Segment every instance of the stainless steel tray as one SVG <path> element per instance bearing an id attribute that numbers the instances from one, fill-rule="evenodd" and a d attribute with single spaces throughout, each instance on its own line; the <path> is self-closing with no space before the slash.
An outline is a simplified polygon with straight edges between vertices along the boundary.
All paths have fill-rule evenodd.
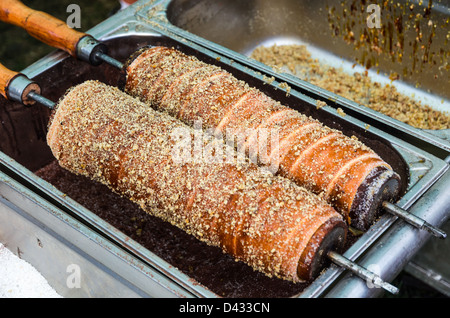
<path id="1" fill-rule="evenodd" d="M 401 93 L 428 104 L 433 108 L 450 112 L 450 94 L 448 88 L 450 84 L 449 51 L 448 33 L 450 10 L 445 1 L 433 1 L 430 15 L 418 22 L 410 14 L 423 16 L 429 2 L 409 1 L 400 1 L 381 8 L 382 27 L 386 26 L 385 35 L 380 36 L 380 41 L 395 42 L 402 38 L 403 48 L 385 48 L 380 54 L 358 39 L 350 44 L 346 39 L 346 31 L 353 31 L 356 37 L 367 30 L 367 18 L 371 11 L 361 11 L 361 4 L 353 1 L 298 1 L 294 0 L 268 1 L 253 0 L 244 2 L 235 0 L 224 1 L 216 0 L 167 0 L 158 2 L 159 10 L 139 14 L 144 18 L 159 22 L 167 30 L 249 66 L 290 85 L 308 96 L 325 101 L 329 105 L 343 110 L 376 126 L 387 127 L 395 134 L 412 142 L 421 142 L 431 147 L 450 151 L 450 129 L 438 130 L 419 129 L 392 118 L 354 101 L 311 84 L 287 72 L 281 72 L 248 57 L 257 46 L 269 46 L 275 44 L 304 44 L 321 63 L 346 70 L 363 72 L 365 68 L 357 66 L 358 62 L 373 60 L 378 69 L 369 72 L 369 76 L 379 83 L 394 85 Z M 395 28 L 395 19 L 403 18 L 404 30 L 401 32 Z M 391 82 L 390 73 L 402 74 L 401 80 Z M 422 28 L 418 32 L 422 32 L 423 40 L 418 41 L 414 30 L 417 26 Z M 414 48 L 418 43 L 425 48 L 421 49 Z M 435 27 L 427 26 L 430 19 Z M 348 18 L 342 17 L 345 9 Z M 421 62 L 426 58 L 428 62 Z"/>
<path id="2" fill-rule="evenodd" d="M 80 255 L 92 263 L 92 258 L 102 264 L 101 268 L 121 283 L 131 287 L 130 295 L 214 297 L 220 296 L 193 279 L 100 218 L 51 184 L 36 176 L 34 172 L 53 160 L 45 141 L 45 129 L 49 111 L 38 106 L 29 108 L 2 100 L 0 106 L 3 124 L 1 133 L 7 137 L 0 142 L 0 157 L 2 176 L 0 180 L 2 201 L 1 210 L 5 210 L 19 227 L 38 229 L 51 234 L 45 239 L 54 243 L 41 246 L 57 245 L 76 250 L 90 250 Z M 439 226 L 450 215 L 448 197 L 444 194 L 448 186 L 448 164 L 442 159 L 377 128 L 366 131 L 366 123 L 351 116 L 340 117 L 333 107 L 325 107 L 317 111 L 315 100 L 293 89 L 288 97 L 278 87 L 277 81 L 269 85 L 264 82 L 264 70 L 256 70 L 235 62 L 233 56 L 219 54 L 174 33 L 163 23 L 159 22 L 162 1 L 140 1 L 90 30 L 90 34 L 108 44 L 114 57 L 122 60 L 142 45 L 159 44 L 172 45 L 198 56 L 212 63 L 217 63 L 292 107 L 301 107 L 333 126 L 342 128 L 385 150 L 386 160 L 392 162 L 405 179 L 405 193 L 397 204 L 426 219 L 429 223 Z M 416 229 L 386 213 L 373 227 L 354 242 L 343 255 L 357 263 L 368 257 L 369 264 L 379 264 L 379 274 L 388 281 L 393 279 L 412 256 L 430 238 L 427 233 Z M 44 96 L 54 100 L 60 97 L 67 88 L 87 79 L 98 79 L 113 85 L 117 84 L 117 72 L 106 65 L 94 67 L 72 59 L 58 50 L 22 71 L 42 85 Z M 29 260 L 42 271 L 44 267 L 39 259 L 43 249 L 31 239 L 3 225 L 0 229 L 0 236 L 14 252 L 22 251 L 22 257 Z M 301 292 L 289 297 L 321 297 L 331 293 L 339 281 L 348 282 L 343 269 L 331 265 L 315 282 Z M 65 275 L 55 271 L 44 271 L 51 282 L 59 281 L 58 290 L 62 295 L 72 295 L 73 291 L 64 287 Z M 352 277 L 360 286 L 352 291 L 368 297 L 377 295 L 382 291 L 372 288 L 359 279 Z M 77 295 L 91 296 L 105 295 L 105 290 L 92 284 L 79 289 Z M 67 254 L 57 254 L 57 249 L 46 249 L 46 259 L 65 258 Z M 58 227 L 70 220 L 70 232 L 61 231 Z M 396 242 L 395 254 L 384 242 Z M 395 266 L 383 264 L 386 258 L 395 259 Z M 396 241 L 398 235 L 406 236 L 410 239 Z M 121 256 L 110 261 L 108 253 Z M 123 259 L 125 268 L 116 274 Z M 345 295 L 345 288 L 339 288 L 340 296 Z M 372 263 L 372 252 L 378 258 Z M 136 269 L 141 280 L 135 278 Z M 25 200 L 28 204 L 20 204 L 21 200 Z M 19 219 L 16 214 L 26 216 Z M 64 264 L 73 260 L 60 261 Z M 41 212 L 48 217 L 40 217 Z M 78 236 L 88 238 L 83 241 Z M 130 265 L 130 273 L 125 269 Z M 431 207 L 425 206 L 432 201 Z"/>
<path id="3" fill-rule="evenodd" d="M 214 297 L 214 295 L 200 286 L 183 287 L 181 281 L 189 282 L 189 278 L 172 267 L 161 259 L 157 259 L 141 246 L 113 228 L 90 212 L 68 198 L 63 203 L 68 206 L 73 210 L 68 213 L 65 207 L 46 200 L 17 181 L 17 176 L 12 177 L 0 171 L 0 238 L 11 251 L 34 266 L 48 281 L 50 285 L 63 297 L 98 297 L 102 298 L 155 297 L 196 297 L 200 295 Z M 57 193 L 53 188 L 53 194 L 63 196 L 63 193 Z M 49 188 L 50 184 L 41 186 Z"/>

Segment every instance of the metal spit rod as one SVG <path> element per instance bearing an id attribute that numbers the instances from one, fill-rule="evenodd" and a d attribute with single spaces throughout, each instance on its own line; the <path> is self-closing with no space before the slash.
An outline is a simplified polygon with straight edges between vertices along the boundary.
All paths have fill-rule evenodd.
<path id="1" fill-rule="evenodd" d="M 28 97 L 37 102 L 51 109 L 54 109 L 55 105 L 56 104 L 52 101 L 40 95 L 34 91 L 31 91 L 28 95 Z"/>
<path id="2" fill-rule="evenodd" d="M 123 68 L 124 64 L 120 62 L 115 59 L 104 53 L 99 51 L 99 52 L 96 53 L 96 57 L 100 59 L 110 65 L 116 68 L 121 69 Z"/>
<path id="3" fill-rule="evenodd" d="M 327 255 L 335 264 L 340 266 L 350 271 L 359 277 L 365 280 L 369 283 L 378 288 L 382 288 L 387 291 L 393 294 L 398 294 L 399 290 L 398 288 L 384 281 L 376 274 L 360 266 L 334 251 L 329 251 Z"/>
<path id="4" fill-rule="evenodd" d="M 389 202 L 385 201 L 381 204 L 383 208 L 390 213 L 398 217 L 417 228 L 423 230 L 427 231 L 436 237 L 443 239 L 448 235 L 443 231 L 430 224 L 424 220 L 405 210 Z"/>

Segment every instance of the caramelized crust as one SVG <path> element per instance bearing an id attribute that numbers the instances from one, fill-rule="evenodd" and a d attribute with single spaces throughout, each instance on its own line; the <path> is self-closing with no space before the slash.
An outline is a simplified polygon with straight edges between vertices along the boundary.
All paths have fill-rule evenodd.
<path id="1" fill-rule="evenodd" d="M 80 174 L 107 185 L 114 191 L 137 203 L 145 211 L 175 225 L 202 241 L 219 248 L 267 275 L 297 282 L 311 279 L 313 273 L 318 273 L 323 267 L 321 260 L 326 256 L 319 253 L 318 246 L 339 248 L 345 239 L 345 231 L 336 236 L 338 230 L 347 228 L 341 216 L 327 203 L 305 189 L 282 177 L 273 176 L 237 153 L 234 162 L 225 161 L 220 155 L 214 163 L 197 156 L 191 147 L 184 149 L 184 156 L 191 156 L 189 160 L 181 160 L 179 140 L 193 141 L 196 136 L 195 131 L 169 115 L 155 111 L 147 105 L 117 89 L 95 81 L 89 81 L 70 89 L 58 104 L 49 127 L 47 141 L 59 164 L 73 173 Z M 216 138 L 204 136 L 201 142 L 205 149 L 223 149 L 225 154 L 235 151 Z"/>
<path id="2" fill-rule="evenodd" d="M 385 191 L 384 199 L 393 200 L 397 195 L 399 184 L 399 176 L 372 150 L 354 138 L 349 138 L 341 132 L 325 126 L 321 123 L 275 101 L 256 89 L 249 86 L 218 67 L 201 62 L 194 57 L 186 55 L 174 49 L 161 47 L 154 47 L 148 49 L 131 61 L 127 68 L 126 92 L 153 106 L 174 116 L 191 126 L 200 119 L 204 129 L 211 129 L 228 139 L 227 130 L 238 131 L 238 135 L 245 135 L 234 144 L 246 154 L 259 153 L 254 162 L 267 167 L 276 167 L 276 172 L 324 198 L 335 207 L 353 227 L 365 230 L 374 221 L 379 209 L 379 202 L 355 200 L 363 189 L 368 189 L 373 192 Z M 279 138 L 276 145 L 266 141 L 264 152 L 260 154 L 261 145 L 257 137 L 261 128 L 276 134 Z M 367 178 L 376 169 L 385 169 L 384 180 Z M 156 67 L 149 67 L 148 54 L 161 57 Z M 164 76 L 166 85 L 154 84 L 154 79 Z M 163 96 L 161 100 L 153 96 Z"/>

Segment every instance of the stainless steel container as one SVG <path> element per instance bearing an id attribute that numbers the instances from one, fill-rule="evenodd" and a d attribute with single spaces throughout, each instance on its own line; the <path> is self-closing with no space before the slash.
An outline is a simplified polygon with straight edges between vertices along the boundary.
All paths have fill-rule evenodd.
<path id="1" fill-rule="evenodd" d="M 381 30 L 376 34 L 380 43 L 371 43 L 368 37 L 371 27 L 366 23 L 372 12 L 365 2 L 353 1 L 306 1 L 284 0 L 274 2 L 256 0 L 246 1 L 207 1 L 173 0 L 162 2 L 171 31 L 254 68 L 260 69 L 283 82 L 287 82 L 301 92 L 314 98 L 323 100 L 335 108 L 339 107 L 370 122 L 388 125 L 393 134 L 401 135 L 407 131 L 407 136 L 450 151 L 450 129 L 438 130 L 418 129 L 354 101 L 311 84 L 289 73 L 280 72 L 250 58 L 251 51 L 260 46 L 291 44 L 304 44 L 319 63 L 342 69 L 351 73 L 355 71 L 364 72 L 365 68 L 358 66 L 371 64 L 373 69 L 368 75 L 378 83 L 394 85 L 401 93 L 428 104 L 434 109 L 450 111 L 450 95 L 448 88 L 450 84 L 450 45 L 448 31 L 450 27 L 450 14 L 448 1 L 401 1 L 380 5 Z M 392 74 L 401 75 L 401 80 L 393 81 Z M 353 37 L 349 39 L 350 31 Z"/>
<path id="2" fill-rule="evenodd" d="M 2 121 L 0 148 L 1 173 L 0 177 L 1 215 L 0 239 L 13 251 L 36 266 L 63 296 L 132 296 L 219 297 L 228 295 L 249 296 L 235 293 L 240 277 L 222 277 L 222 286 L 216 282 L 209 285 L 199 272 L 213 269 L 224 272 L 235 263 L 222 258 L 214 268 L 216 259 L 204 259 L 199 255 L 185 265 L 175 265 L 165 260 L 156 245 L 153 250 L 141 244 L 62 191 L 35 173 L 54 160 L 45 141 L 45 134 L 49 111 L 39 106 L 28 108 L 18 104 L 0 100 L 0 113 Z M 268 85 L 264 78 L 272 72 L 258 64 L 256 68 L 244 55 L 198 37 L 173 25 L 167 18 L 169 1 L 147 1 L 141 0 L 90 30 L 90 34 L 108 45 L 112 57 L 123 60 L 140 47 L 146 45 L 169 45 L 196 56 L 207 62 L 217 64 L 289 106 L 303 111 L 348 134 L 356 135 L 378 151 L 401 175 L 404 181 L 403 194 L 397 205 L 410 211 L 434 225 L 439 226 L 449 217 L 449 166 L 442 156 L 446 149 L 432 153 L 392 134 L 391 130 L 374 127 L 368 130 L 366 121 L 349 115 L 341 118 L 334 107 L 327 106 L 317 110 L 316 99 L 294 89 L 288 95 L 279 88 L 280 78 Z M 389 214 L 384 214 L 368 231 L 354 240 L 343 255 L 349 259 L 375 269 L 382 278 L 391 281 L 429 238 L 428 232 L 417 229 Z M 75 60 L 60 52 L 54 52 L 22 71 L 42 85 L 44 97 L 56 100 L 71 86 L 88 79 L 97 79 L 112 85 L 118 85 L 119 72 L 108 65 L 94 66 Z M 294 287 L 247 272 L 253 283 L 244 287 L 258 297 L 260 289 L 270 289 L 273 297 L 303 297 L 350 296 L 373 297 L 379 295 L 382 291 L 355 277 L 339 267 L 332 265 L 308 286 Z M 86 277 L 79 288 L 69 288 L 67 284 L 67 268 L 68 264 L 78 264 Z M 434 145 L 442 143 L 440 139 L 433 135 Z M 195 250 L 206 248 L 192 242 Z M 176 248 L 172 258 L 175 264 L 177 260 Z M 231 290 L 224 291 L 225 285 L 231 285 Z M 245 268 L 239 268 L 240 273 L 247 273 Z M 81 185 L 75 182 L 70 190 Z M 181 240 L 189 240 L 177 233 Z M 87 190 L 86 195 L 98 190 Z M 111 207 L 117 203 L 110 200 Z M 180 255 L 184 251 L 178 246 Z M 216 251 L 209 251 L 217 257 Z M 108 210 L 108 204 L 102 208 Z"/>

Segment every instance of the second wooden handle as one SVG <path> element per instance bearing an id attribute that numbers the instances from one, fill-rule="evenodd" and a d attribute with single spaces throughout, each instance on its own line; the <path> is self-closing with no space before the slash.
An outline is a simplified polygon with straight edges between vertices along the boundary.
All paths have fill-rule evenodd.
<path id="1" fill-rule="evenodd" d="M 77 31 L 71 28 L 64 22 L 44 12 L 34 10 L 26 6 L 21 2 L 17 0 L 0 0 L 0 20 L 20 27 L 26 30 L 30 35 L 43 42 L 55 48 L 61 49 L 75 57 L 77 53 L 76 50 L 77 44 L 81 38 L 87 35 L 87 34 Z"/>
<path id="2" fill-rule="evenodd" d="M 16 76 L 20 75 L 18 72 L 12 71 L 0 64 L 0 94 L 6 98 L 8 99 L 9 98 L 7 94 L 8 87 L 11 80 L 15 78 Z"/>

